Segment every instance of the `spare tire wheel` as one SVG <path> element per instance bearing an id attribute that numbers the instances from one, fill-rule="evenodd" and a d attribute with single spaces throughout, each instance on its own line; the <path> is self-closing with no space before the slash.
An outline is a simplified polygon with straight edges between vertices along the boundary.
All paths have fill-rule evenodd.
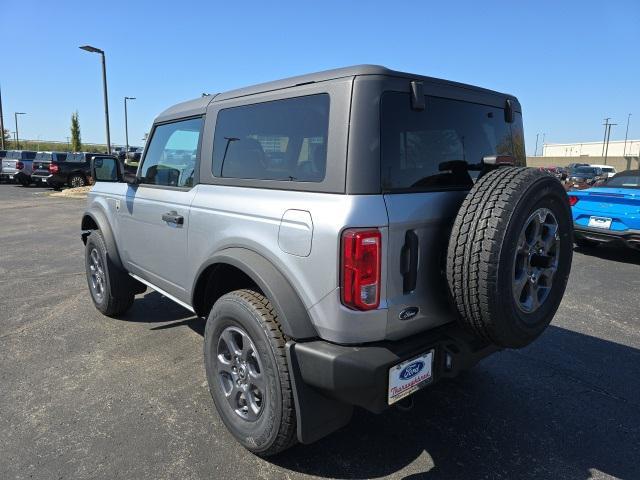
<path id="1" fill-rule="evenodd" d="M 563 297 L 570 272 L 573 249 L 573 223 L 566 193 L 559 181 L 550 175 L 537 169 L 517 167 L 501 167 L 481 177 L 466 197 L 455 220 L 448 246 L 446 274 L 452 298 L 462 324 L 478 335 L 501 347 L 510 348 L 523 347 L 537 338 L 550 323 Z"/>

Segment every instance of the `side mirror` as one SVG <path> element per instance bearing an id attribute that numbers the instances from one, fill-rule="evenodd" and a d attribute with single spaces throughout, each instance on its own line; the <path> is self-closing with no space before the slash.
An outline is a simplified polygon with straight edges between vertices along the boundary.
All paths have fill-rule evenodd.
<path id="1" fill-rule="evenodd" d="M 122 171 L 120 163 L 115 157 L 111 157 L 103 156 L 105 157 L 96 156 L 91 159 L 91 175 L 95 182 L 122 182 Z"/>

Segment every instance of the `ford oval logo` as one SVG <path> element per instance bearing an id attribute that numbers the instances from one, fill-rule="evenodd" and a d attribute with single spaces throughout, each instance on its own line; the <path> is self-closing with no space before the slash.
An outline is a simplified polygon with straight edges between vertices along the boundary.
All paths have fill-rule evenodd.
<path id="1" fill-rule="evenodd" d="M 416 375 L 424 368 L 425 364 L 423 361 L 416 361 L 411 363 L 404 368 L 402 370 L 399 375 L 400 378 L 404 380 L 408 380 Z"/>
<path id="2" fill-rule="evenodd" d="M 399 319 L 402 320 L 408 320 L 416 316 L 419 311 L 420 310 L 416 307 L 409 307 L 402 310 L 399 314 Z"/>

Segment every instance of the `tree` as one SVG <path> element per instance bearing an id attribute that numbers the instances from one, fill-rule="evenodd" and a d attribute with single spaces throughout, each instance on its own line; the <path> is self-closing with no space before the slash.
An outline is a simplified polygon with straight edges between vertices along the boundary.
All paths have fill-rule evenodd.
<path id="1" fill-rule="evenodd" d="M 10 133 L 8 129 L 4 129 L 3 133 L 4 141 L 5 148 L 9 149 L 9 142 L 11 139 Z"/>
<path id="2" fill-rule="evenodd" d="M 71 150 L 75 152 L 81 151 L 82 147 L 81 140 L 80 127 L 78 113 L 77 111 L 71 115 Z"/>

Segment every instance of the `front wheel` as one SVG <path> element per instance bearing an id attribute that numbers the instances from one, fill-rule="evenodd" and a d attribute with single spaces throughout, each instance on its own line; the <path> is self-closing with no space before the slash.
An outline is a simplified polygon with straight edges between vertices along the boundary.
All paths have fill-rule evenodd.
<path id="1" fill-rule="evenodd" d="M 296 418 L 292 391 L 285 351 L 285 338 L 278 321 L 277 314 L 268 299 L 258 292 L 247 290 L 237 290 L 221 297 L 214 305 L 209 315 L 205 330 L 204 352 L 205 366 L 209 388 L 217 410 L 226 427 L 243 446 L 252 452 L 261 456 L 268 456 L 281 452 L 296 443 Z"/>

